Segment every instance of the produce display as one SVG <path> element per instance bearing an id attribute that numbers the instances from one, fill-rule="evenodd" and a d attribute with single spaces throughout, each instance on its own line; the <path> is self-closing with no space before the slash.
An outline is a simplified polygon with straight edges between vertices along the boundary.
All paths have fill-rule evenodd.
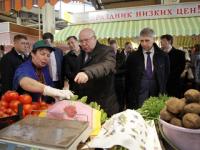
<path id="1" fill-rule="evenodd" d="M 169 98 L 166 102 L 166 106 L 160 111 L 160 118 L 167 122 L 168 122 L 171 124 L 182 127 L 194 129 L 200 129 L 200 93 L 198 90 L 192 89 L 190 89 L 184 93 L 184 98 L 180 99 L 173 97 Z"/>
<path id="2" fill-rule="evenodd" d="M 142 116 L 145 120 L 154 120 L 159 118 L 160 113 L 161 109 L 163 109 L 165 105 L 165 101 L 169 99 L 170 98 L 166 95 L 160 95 L 157 97 L 151 97 L 146 100 L 145 101 L 141 108 L 137 109 L 137 110 Z"/>
<path id="3" fill-rule="evenodd" d="M 32 102 L 32 97 L 30 95 L 26 94 L 20 95 L 15 91 L 8 91 L 1 97 L 0 104 L 0 118 L 9 117 L 9 116 L 13 116 L 17 115 L 18 109 L 18 105 L 21 104 L 23 108 L 23 116 L 30 115 L 28 114 L 37 115 L 41 112 L 38 110 L 43 110 L 47 109 L 49 105 L 46 103 L 42 101 L 40 102 Z"/>

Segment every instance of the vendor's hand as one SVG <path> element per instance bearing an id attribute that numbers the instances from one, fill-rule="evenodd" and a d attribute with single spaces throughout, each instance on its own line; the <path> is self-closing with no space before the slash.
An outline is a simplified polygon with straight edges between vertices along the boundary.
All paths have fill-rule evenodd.
<path id="1" fill-rule="evenodd" d="M 88 80 L 88 75 L 84 72 L 79 72 L 76 76 L 74 80 L 75 82 L 79 84 L 84 83 L 86 83 Z"/>
<path id="2" fill-rule="evenodd" d="M 71 96 L 72 98 L 73 94 L 70 90 L 61 90 L 54 88 L 53 88 L 49 86 L 45 86 L 43 93 L 43 95 L 47 96 L 54 97 L 57 99 L 61 99 L 59 100 L 66 99 L 70 99 Z"/>

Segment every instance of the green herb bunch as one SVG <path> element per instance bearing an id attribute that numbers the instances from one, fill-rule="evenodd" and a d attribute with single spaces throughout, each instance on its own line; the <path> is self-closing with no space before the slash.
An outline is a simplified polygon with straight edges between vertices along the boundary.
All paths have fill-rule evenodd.
<path id="1" fill-rule="evenodd" d="M 145 101 L 141 108 L 137 109 L 138 112 L 142 115 L 145 120 L 155 120 L 159 118 L 159 115 L 162 108 L 164 108 L 165 104 L 165 101 L 169 99 L 170 98 L 166 95 L 160 95 L 157 97 L 151 97 L 146 100 Z"/>

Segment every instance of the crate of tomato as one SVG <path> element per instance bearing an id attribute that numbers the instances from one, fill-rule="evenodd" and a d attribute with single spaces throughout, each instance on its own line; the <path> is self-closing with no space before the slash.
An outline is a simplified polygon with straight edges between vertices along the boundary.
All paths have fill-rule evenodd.
<path id="1" fill-rule="evenodd" d="M 47 109 L 49 105 L 44 102 L 32 102 L 32 98 L 30 95 L 26 94 L 19 95 L 16 91 L 8 91 L 1 97 L 0 104 L 0 128 L 2 128 L 11 124 L 12 123 L 17 121 L 28 115 L 32 114 L 33 115 L 38 115 L 39 111 L 33 112 L 36 110 Z"/>

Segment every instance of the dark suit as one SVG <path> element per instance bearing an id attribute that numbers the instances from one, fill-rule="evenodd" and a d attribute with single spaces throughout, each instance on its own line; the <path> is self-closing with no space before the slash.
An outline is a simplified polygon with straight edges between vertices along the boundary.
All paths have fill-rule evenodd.
<path id="1" fill-rule="evenodd" d="M 56 61 L 57 71 L 58 77 L 58 81 L 55 82 L 54 80 L 54 86 L 59 89 L 61 89 L 63 86 L 64 81 L 63 78 L 62 73 L 62 69 L 63 55 L 62 50 L 59 49 L 59 48 L 55 48 L 54 47 L 55 51 L 53 51 L 55 55 Z"/>
<path id="2" fill-rule="evenodd" d="M 171 51 L 168 53 L 170 61 L 170 73 L 168 81 L 167 80 L 167 85 L 166 90 L 168 95 L 170 96 L 174 96 L 180 98 L 181 98 L 181 80 L 180 76 L 183 71 L 185 67 L 185 53 L 183 51 L 175 49 L 176 48 L 172 47 Z"/>
<path id="3" fill-rule="evenodd" d="M 63 59 L 63 72 L 64 78 L 65 78 L 69 81 L 70 89 L 71 90 L 75 92 L 75 94 L 78 93 L 78 87 L 79 87 L 77 83 L 74 82 L 74 79 L 76 75 L 80 70 L 81 67 L 82 57 L 81 51 L 79 55 L 77 55 L 73 52 L 75 51 L 71 51 L 65 55 Z"/>
<path id="4" fill-rule="evenodd" d="M 130 54 L 127 60 L 126 67 L 127 67 L 126 78 L 126 92 L 127 104 L 127 108 L 134 109 L 132 108 L 137 109 L 139 106 L 140 108 L 139 103 L 138 97 L 139 99 L 140 94 L 142 95 L 144 93 L 139 93 L 140 92 L 142 79 L 144 75 L 145 70 L 144 57 L 143 51 L 141 45 L 140 45 L 137 51 Z M 159 93 L 165 93 L 167 80 L 168 78 L 169 70 L 170 68 L 168 55 L 165 53 L 154 43 L 154 54 L 153 58 L 154 72 L 154 76 L 158 92 Z"/>
<path id="5" fill-rule="evenodd" d="M 116 57 L 116 65 L 115 82 L 115 87 L 117 98 L 119 105 L 120 112 L 121 111 L 123 111 L 125 107 L 125 72 L 126 60 L 128 56 L 128 53 L 126 57 L 124 50 L 120 51 L 122 52 L 118 51 L 117 50 Z"/>
<path id="6" fill-rule="evenodd" d="M 117 103 L 115 91 L 114 86 L 114 79 L 115 67 L 116 63 L 114 51 L 113 52 L 112 48 L 105 45 L 103 45 L 97 42 L 97 43 L 94 49 L 89 56 L 87 61 L 83 63 L 81 71 L 83 71 L 88 75 L 89 79 L 87 83 L 83 84 L 80 85 L 80 91 L 79 95 L 81 96 L 85 96 L 86 95 L 90 101 L 95 101 L 102 106 L 102 107 L 108 114 L 110 116 L 113 114 L 118 112 L 118 103 Z M 83 58 L 85 58 L 85 53 L 83 53 Z"/>
<path id="7" fill-rule="evenodd" d="M 23 59 L 22 56 L 17 53 L 13 47 L 12 50 L 2 57 L 0 64 L 0 68 L 2 87 L 2 94 L 3 94 L 8 90 L 12 90 L 12 85 L 14 74 L 19 65 L 23 63 L 26 59 L 27 61 L 27 57 L 25 57 L 25 54 Z"/>

